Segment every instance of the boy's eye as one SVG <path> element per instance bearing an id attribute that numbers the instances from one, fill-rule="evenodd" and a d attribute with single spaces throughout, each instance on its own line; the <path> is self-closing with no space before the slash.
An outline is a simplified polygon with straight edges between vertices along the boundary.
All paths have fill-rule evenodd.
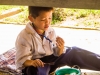
<path id="1" fill-rule="evenodd" d="M 45 21 L 45 19 L 40 20 L 43 21 Z"/>
<path id="2" fill-rule="evenodd" d="M 43 18 L 42 17 L 41 21 L 45 21 L 47 19 Z"/>
<path id="3" fill-rule="evenodd" d="M 47 19 L 41 19 L 41 21 L 45 21 Z M 51 18 L 47 18 L 50 20 L 51 20 Z"/>

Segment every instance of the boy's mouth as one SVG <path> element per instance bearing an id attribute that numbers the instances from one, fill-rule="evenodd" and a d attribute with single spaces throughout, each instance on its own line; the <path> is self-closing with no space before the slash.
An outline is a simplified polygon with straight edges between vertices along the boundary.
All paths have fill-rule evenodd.
<path id="1" fill-rule="evenodd" d="M 48 28 L 50 26 L 45 26 L 45 28 Z"/>

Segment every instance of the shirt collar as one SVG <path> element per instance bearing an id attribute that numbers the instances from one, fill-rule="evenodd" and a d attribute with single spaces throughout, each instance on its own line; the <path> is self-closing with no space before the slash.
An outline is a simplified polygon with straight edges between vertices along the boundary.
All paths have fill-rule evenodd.
<path id="1" fill-rule="evenodd" d="M 29 22 L 26 26 L 25 30 L 29 33 L 32 34 L 37 34 L 37 33 L 32 26 L 32 22 Z M 45 36 L 47 36 L 51 33 L 52 33 L 53 30 L 50 26 L 45 32 Z"/>

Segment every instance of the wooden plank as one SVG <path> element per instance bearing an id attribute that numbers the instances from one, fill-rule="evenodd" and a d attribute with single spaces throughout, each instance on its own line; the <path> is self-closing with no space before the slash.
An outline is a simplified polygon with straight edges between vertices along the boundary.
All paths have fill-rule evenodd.
<path id="1" fill-rule="evenodd" d="M 29 5 L 34 6 L 42 6 L 51 7 L 55 7 L 68 8 L 72 8 L 85 9 L 100 9 L 100 0 L 0 0 L 0 5 L 20 5 L 31 6 Z"/>
<path id="2" fill-rule="evenodd" d="M 6 11 L 2 14 L 0 14 L 0 19 L 1 19 L 14 15 L 19 13 L 20 11 L 21 13 L 21 9 L 17 8 L 16 8 Z"/>

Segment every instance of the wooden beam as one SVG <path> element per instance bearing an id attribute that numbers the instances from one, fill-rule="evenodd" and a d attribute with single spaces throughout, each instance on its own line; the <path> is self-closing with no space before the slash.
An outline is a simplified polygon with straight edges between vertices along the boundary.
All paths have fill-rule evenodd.
<path id="1" fill-rule="evenodd" d="M 29 6 L 31 5 L 32 6 L 40 6 L 53 7 L 67 8 L 72 8 L 85 9 L 100 9 L 100 0 L 0 0 L 0 5 L 21 5 L 24 6 L 22 5 Z"/>
<path id="2" fill-rule="evenodd" d="M 14 15 L 19 13 L 20 11 L 21 13 L 21 9 L 17 8 L 13 8 L 15 9 L 11 9 L 6 11 L 2 14 L 0 14 L 0 19 L 1 19 Z"/>

